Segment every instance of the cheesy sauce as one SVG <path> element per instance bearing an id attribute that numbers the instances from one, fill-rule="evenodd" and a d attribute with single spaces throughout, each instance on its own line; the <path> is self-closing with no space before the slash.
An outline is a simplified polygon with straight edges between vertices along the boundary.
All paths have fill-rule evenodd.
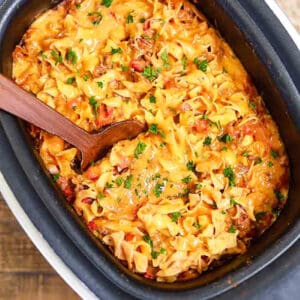
<path id="1" fill-rule="evenodd" d="M 65 0 L 61 4 L 37 17 L 13 53 L 13 76 L 16 83 L 87 131 L 93 131 L 113 122 L 130 119 L 136 119 L 148 125 L 148 131 L 131 140 L 125 140 L 115 144 L 105 157 L 95 162 L 82 174 L 75 173 L 73 166 L 78 150 L 57 137 L 30 126 L 30 131 L 35 140 L 43 162 L 69 201 L 88 227 L 130 270 L 150 279 L 170 282 L 195 278 L 210 267 L 211 263 L 229 255 L 244 253 L 253 238 L 257 237 L 275 221 L 287 198 L 289 175 L 288 160 L 277 129 L 262 100 L 240 62 L 226 43 L 192 4 L 183 0 L 83 0 Z"/>

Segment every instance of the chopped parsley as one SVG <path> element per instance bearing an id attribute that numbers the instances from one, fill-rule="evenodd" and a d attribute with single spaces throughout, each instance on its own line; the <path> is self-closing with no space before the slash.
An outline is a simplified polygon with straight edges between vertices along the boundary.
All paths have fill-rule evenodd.
<path id="1" fill-rule="evenodd" d="M 162 248 L 158 251 L 151 251 L 151 255 L 153 259 L 155 259 L 161 254 L 165 254 L 166 253 L 166 249 L 164 248 Z"/>
<path id="2" fill-rule="evenodd" d="M 149 235 L 145 235 L 144 234 L 143 239 L 147 244 L 149 244 L 150 247 L 153 248 L 153 242 L 150 237 Z"/>
<path id="3" fill-rule="evenodd" d="M 75 77 L 69 77 L 68 79 L 67 77 L 66 83 L 69 84 L 73 84 L 75 81 Z"/>
<path id="4" fill-rule="evenodd" d="M 163 191 L 164 184 L 162 183 L 156 183 L 156 185 L 155 185 L 153 190 L 154 194 L 156 197 L 160 197 L 160 196 Z"/>
<path id="5" fill-rule="evenodd" d="M 188 170 L 194 172 L 196 171 L 196 169 L 195 165 L 193 161 L 188 161 L 186 165 Z"/>
<path id="6" fill-rule="evenodd" d="M 75 65 L 77 63 L 78 57 L 76 53 L 76 52 L 73 51 L 72 48 L 70 48 L 67 53 L 66 56 L 67 60 L 72 64 Z"/>
<path id="7" fill-rule="evenodd" d="M 141 74 L 145 77 L 151 81 L 155 80 L 158 77 L 159 71 L 155 69 L 148 65 L 149 66 L 146 66 Z"/>
<path id="8" fill-rule="evenodd" d="M 225 134 L 222 136 L 218 137 L 218 140 L 224 143 L 228 143 L 232 141 L 233 141 L 233 139 L 230 135 L 226 133 L 227 134 Z"/>
<path id="9" fill-rule="evenodd" d="M 92 20 L 92 24 L 96 26 L 99 25 L 102 20 L 103 16 L 102 16 L 101 12 L 92 12 L 88 13 L 88 16 L 93 17 Z"/>
<path id="10" fill-rule="evenodd" d="M 248 157 L 250 155 L 249 152 L 245 151 L 247 152 L 245 152 L 241 155 L 244 157 Z"/>
<path id="11" fill-rule="evenodd" d="M 145 23 L 146 20 L 143 16 L 140 20 L 140 23 Z"/>
<path id="12" fill-rule="evenodd" d="M 268 167 L 273 167 L 273 164 L 270 160 L 268 163 Z"/>
<path id="13" fill-rule="evenodd" d="M 248 107 L 252 110 L 256 110 L 256 106 L 254 102 L 250 100 L 248 102 Z"/>
<path id="14" fill-rule="evenodd" d="M 109 7 L 110 7 L 113 1 L 114 0 L 102 0 L 101 5 L 102 5 L 108 8 Z"/>
<path id="15" fill-rule="evenodd" d="M 284 201 L 285 197 L 284 196 L 280 191 L 281 190 L 274 189 L 274 193 L 276 197 L 279 201 Z"/>
<path id="16" fill-rule="evenodd" d="M 184 71 L 185 70 L 187 69 L 187 58 L 185 55 L 181 60 L 181 63 Z"/>
<path id="17" fill-rule="evenodd" d="M 231 206 L 234 206 L 238 204 L 238 203 L 235 199 L 231 198 L 230 197 L 230 202 Z"/>
<path id="18" fill-rule="evenodd" d="M 89 81 L 88 80 L 90 77 L 91 76 L 87 74 L 83 76 L 83 80 L 85 81 Z"/>
<path id="19" fill-rule="evenodd" d="M 261 164 L 262 162 L 262 158 L 258 157 L 260 158 L 257 158 L 254 164 L 255 165 Z"/>
<path id="20" fill-rule="evenodd" d="M 133 16 L 131 14 L 130 12 L 126 18 L 126 24 L 129 24 L 134 22 Z"/>
<path id="21" fill-rule="evenodd" d="M 130 176 L 127 176 L 124 182 L 124 186 L 126 189 L 130 189 L 132 184 L 133 179 L 133 175 L 128 175 Z"/>
<path id="22" fill-rule="evenodd" d="M 113 184 L 112 183 L 108 183 L 108 181 L 105 186 L 107 189 L 113 188 Z"/>
<path id="23" fill-rule="evenodd" d="M 150 94 L 149 99 L 151 104 L 152 103 L 156 103 L 156 97 L 154 95 Z"/>
<path id="24" fill-rule="evenodd" d="M 118 48 L 111 48 L 111 55 L 117 54 L 121 54 L 122 53 L 122 49 L 120 47 Z"/>
<path id="25" fill-rule="evenodd" d="M 160 136 L 164 138 L 165 136 L 164 132 L 160 129 L 159 129 L 157 124 L 151 124 L 149 127 L 148 132 L 152 133 L 153 134 L 157 134 L 162 135 Z"/>
<path id="26" fill-rule="evenodd" d="M 75 5 L 77 9 L 80 9 L 81 8 L 81 4 L 76 4 L 78 5 Z"/>
<path id="27" fill-rule="evenodd" d="M 55 182 L 60 178 L 60 174 L 58 172 L 56 175 L 55 173 L 52 177 L 54 182 Z"/>
<path id="28" fill-rule="evenodd" d="M 196 65 L 198 69 L 204 72 L 208 71 L 207 70 L 208 64 L 208 60 L 206 59 L 201 61 L 197 58 L 194 59 L 194 64 Z"/>
<path id="29" fill-rule="evenodd" d="M 115 183 L 119 186 L 121 186 L 122 185 L 124 181 L 122 177 L 118 177 L 115 181 Z"/>
<path id="30" fill-rule="evenodd" d="M 199 222 L 197 220 L 193 225 L 196 229 L 200 230 L 201 228 L 201 226 Z"/>
<path id="31" fill-rule="evenodd" d="M 98 87 L 103 88 L 103 86 L 104 86 L 102 81 L 98 81 L 97 83 Z"/>
<path id="32" fill-rule="evenodd" d="M 221 128 L 221 124 L 219 120 L 216 122 L 209 120 L 209 124 L 210 126 L 214 126 L 220 131 L 222 127 Z"/>
<path id="33" fill-rule="evenodd" d="M 271 155 L 274 159 L 278 158 L 279 155 L 278 152 L 272 149 L 271 149 L 270 153 Z"/>
<path id="34" fill-rule="evenodd" d="M 172 213 L 171 214 L 171 218 L 173 222 L 177 223 L 179 218 L 183 215 L 179 212 L 174 212 Z"/>
<path id="35" fill-rule="evenodd" d="M 41 52 L 40 50 L 39 54 L 43 59 L 47 59 L 47 57 L 42 50 Z"/>
<path id="36" fill-rule="evenodd" d="M 143 153 L 147 146 L 148 145 L 143 142 L 139 142 L 136 147 L 134 152 L 134 156 L 137 160 L 139 156 L 140 155 Z"/>
<path id="37" fill-rule="evenodd" d="M 128 71 L 129 68 L 127 67 L 129 66 L 121 65 L 121 69 L 123 72 Z"/>
<path id="38" fill-rule="evenodd" d="M 50 54 L 51 54 L 51 55 L 55 61 L 56 64 L 61 63 L 63 62 L 63 58 L 60 53 L 61 52 L 57 52 L 53 50 L 52 50 Z"/>
<path id="39" fill-rule="evenodd" d="M 221 148 L 221 151 L 228 151 L 228 147 L 225 146 Z"/>
<path id="40" fill-rule="evenodd" d="M 192 178 L 190 175 L 186 177 L 181 180 L 183 183 L 187 184 L 191 182 Z"/>
<path id="41" fill-rule="evenodd" d="M 233 224 L 229 227 L 228 232 L 231 233 L 236 233 L 237 230 L 235 226 Z"/>
<path id="42" fill-rule="evenodd" d="M 207 146 L 211 145 L 212 138 L 208 136 L 208 138 L 207 136 L 203 142 L 203 145 L 207 145 Z"/>
<path id="43" fill-rule="evenodd" d="M 160 58 L 162 59 L 163 63 L 163 67 L 166 68 L 170 65 L 170 63 L 167 51 L 166 52 L 166 48 L 161 54 Z"/>
<path id="44" fill-rule="evenodd" d="M 228 178 L 229 182 L 229 186 L 231 187 L 235 186 L 235 175 L 231 167 L 230 166 L 226 168 L 223 171 L 224 176 Z"/>
<path id="45" fill-rule="evenodd" d="M 98 199 L 102 199 L 106 197 L 103 193 L 99 192 L 97 196 Z"/>
<path id="46" fill-rule="evenodd" d="M 89 102 L 89 103 L 92 107 L 94 115 L 97 116 L 98 114 L 99 103 L 98 102 L 95 98 L 94 96 L 90 97 Z"/>

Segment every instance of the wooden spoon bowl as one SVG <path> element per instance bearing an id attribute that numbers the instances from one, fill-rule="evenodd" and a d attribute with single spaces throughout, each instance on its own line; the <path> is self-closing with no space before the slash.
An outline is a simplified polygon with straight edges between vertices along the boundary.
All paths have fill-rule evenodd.
<path id="1" fill-rule="evenodd" d="M 82 172 L 91 162 L 104 155 L 112 145 L 121 140 L 134 138 L 142 132 L 146 130 L 146 125 L 136 120 L 129 120 L 113 123 L 107 126 L 96 133 L 89 133 L 73 123 L 68 119 L 32 95 L 20 88 L 13 82 L 0 74 L 0 109 L 4 110 L 50 133 L 60 137 L 80 150 L 81 154 L 81 160 L 80 167 Z"/>

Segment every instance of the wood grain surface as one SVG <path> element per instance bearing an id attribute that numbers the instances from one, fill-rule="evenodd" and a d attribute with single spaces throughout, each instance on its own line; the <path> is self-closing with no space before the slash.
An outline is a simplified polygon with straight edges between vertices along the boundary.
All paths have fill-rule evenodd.
<path id="1" fill-rule="evenodd" d="M 41 255 L 23 231 L 7 207 L 0 194 L 0 300 L 58 300 L 62 299 L 71 300 L 79 298 L 66 284 L 57 274 Z M 300 33 L 300 0 L 276 0 L 287 14 L 294 25 Z"/>

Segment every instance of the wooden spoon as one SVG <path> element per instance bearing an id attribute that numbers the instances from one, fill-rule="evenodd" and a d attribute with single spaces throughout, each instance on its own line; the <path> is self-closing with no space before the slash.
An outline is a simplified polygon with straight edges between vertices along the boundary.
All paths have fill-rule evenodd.
<path id="1" fill-rule="evenodd" d="M 115 143 L 124 139 L 132 139 L 142 132 L 146 130 L 146 126 L 141 122 L 134 120 L 130 120 L 114 123 L 106 127 L 94 134 L 89 133 L 75 125 L 68 119 L 56 111 L 16 85 L 15 83 L 0 74 L 0 108 L 50 133 L 60 137 L 77 148 L 81 151 L 81 170 L 83 171 L 91 162 L 104 155 L 109 148 Z"/>

